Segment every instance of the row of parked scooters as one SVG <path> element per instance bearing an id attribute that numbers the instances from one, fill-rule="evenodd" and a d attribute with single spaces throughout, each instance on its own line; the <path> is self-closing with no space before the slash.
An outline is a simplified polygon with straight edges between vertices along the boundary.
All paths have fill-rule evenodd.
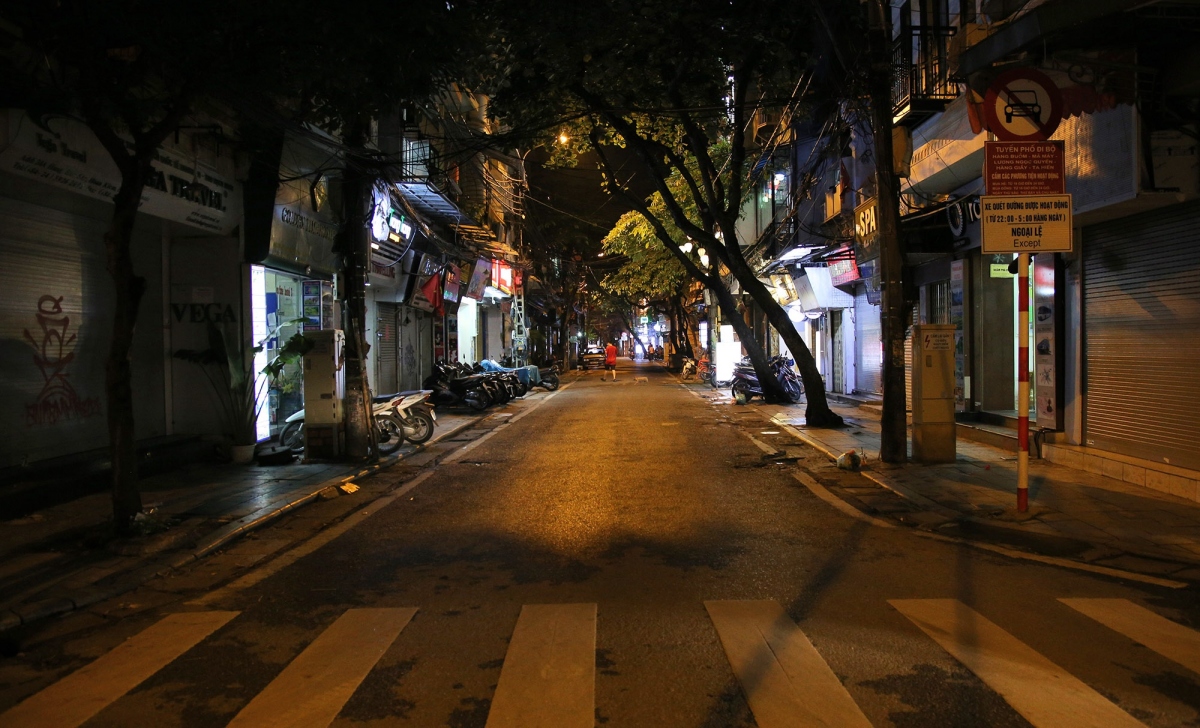
<path id="1" fill-rule="evenodd" d="M 518 367 L 504 367 L 492 360 L 484 360 L 474 365 L 442 362 L 435 364 L 434 371 L 423 383 L 424 389 L 433 390 L 429 400 L 435 404 L 453 406 L 465 406 L 475 410 L 483 410 L 492 405 L 502 405 L 515 398 L 524 396 L 534 387 L 541 387 L 552 392 L 559 387 L 558 366 L 540 369 L 536 366 Z"/>
<path id="2" fill-rule="evenodd" d="M 419 445 L 431 439 L 436 425 L 435 406 L 465 406 L 478 411 L 525 395 L 536 385 L 553 392 L 559 385 L 557 366 L 541 369 L 534 367 L 503 367 L 490 359 L 474 365 L 441 362 L 435 365 L 434 372 L 423 383 L 423 389 L 376 396 L 372 401 L 372 414 L 378 448 L 382 454 L 393 454 L 406 441 Z M 279 445 L 298 453 L 304 450 L 305 410 L 300 410 L 287 418 L 279 436 Z"/>

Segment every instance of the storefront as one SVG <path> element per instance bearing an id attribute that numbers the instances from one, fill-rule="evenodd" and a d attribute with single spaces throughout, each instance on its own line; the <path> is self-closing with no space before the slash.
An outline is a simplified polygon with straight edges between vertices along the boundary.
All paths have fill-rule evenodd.
<path id="1" fill-rule="evenodd" d="M 329 153 L 288 137 L 282 143 L 279 169 L 289 169 L 293 178 L 277 183 L 269 228 L 255 220 L 247 221 L 246 256 L 249 263 L 250 346 L 263 347 L 254 358 L 255 373 L 261 377 L 264 368 L 276 358 L 280 349 L 294 334 L 341 327 L 335 284 L 338 261 L 332 250 L 338 228 L 328 201 L 328 181 L 319 168 Z M 304 407 L 302 369 L 299 362 L 284 367 L 282 374 L 267 385 L 267 403 L 260 409 L 256 430 L 260 441 L 278 434 L 287 418 Z M 247 215 L 262 215 L 261 210 L 247 208 Z"/>
<path id="2" fill-rule="evenodd" d="M 0 267 L 5 273 L 5 305 L 0 312 L 0 417 L 6 437 L 0 447 L 0 468 L 102 448 L 108 444 L 104 374 L 110 343 L 114 298 L 103 238 L 113 214 L 112 200 L 121 176 L 107 153 L 84 124 L 65 118 L 49 118 L 38 126 L 20 110 L 0 110 Z M 177 366 L 171 351 L 193 345 L 209 323 L 237 327 L 242 304 L 237 282 L 238 242 L 230 236 L 241 220 L 240 191 L 233 178 L 233 162 L 228 153 L 182 134 L 158 151 L 134 226 L 131 244 L 134 272 L 146 282 L 131 351 L 136 437 L 141 440 L 175 434 L 213 432 L 217 426 L 204 391 L 196 385 L 196 374 Z M 192 266 L 197 258 L 207 261 L 199 270 Z"/>

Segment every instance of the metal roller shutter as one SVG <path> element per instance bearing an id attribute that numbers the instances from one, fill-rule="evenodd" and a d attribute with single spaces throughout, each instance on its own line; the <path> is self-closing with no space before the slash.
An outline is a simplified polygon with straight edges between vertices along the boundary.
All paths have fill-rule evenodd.
<path id="1" fill-rule="evenodd" d="M 1188 203 L 1087 228 L 1083 232 L 1084 274 L 1084 328 L 1086 359 L 1085 402 L 1085 440 L 1089 446 L 1191 468 L 1200 467 L 1200 323 L 1200 204 Z"/>
<path id="2" fill-rule="evenodd" d="M 377 342 L 375 350 L 377 354 L 377 394 L 388 394 L 398 391 L 397 382 L 397 303 L 377 302 Z"/>
<path id="3" fill-rule="evenodd" d="M 855 390 L 863 393 L 882 394 L 882 359 L 880 313 L 880 308 L 868 302 L 865 289 L 861 289 L 855 294 L 856 370 Z"/>

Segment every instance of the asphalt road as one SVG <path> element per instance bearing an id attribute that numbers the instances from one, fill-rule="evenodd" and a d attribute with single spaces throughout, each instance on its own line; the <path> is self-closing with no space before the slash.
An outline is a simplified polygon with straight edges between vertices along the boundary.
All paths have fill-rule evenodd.
<path id="1" fill-rule="evenodd" d="M 621 361 L 617 383 L 602 382 L 598 371 L 521 411 L 508 426 L 460 437 L 463 451 L 420 475 L 416 485 L 334 520 L 298 550 L 212 564 L 144 589 L 113 609 L 60 619 L 27 636 L 21 655 L 0 662 L 0 726 L 185 726 L 266 725 L 409 726 L 937 726 L 1200 725 L 1200 636 L 1200 601 L 1194 591 L 1155 587 L 1014 559 L 857 521 L 817 498 L 791 474 L 801 467 L 822 478 L 815 460 L 772 460 L 748 436 L 771 430 L 742 408 L 716 407 L 687 391 L 657 367 Z M 410 470 L 373 478 L 378 493 L 414 475 Z M 259 543 L 275 543 L 268 528 Z"/>

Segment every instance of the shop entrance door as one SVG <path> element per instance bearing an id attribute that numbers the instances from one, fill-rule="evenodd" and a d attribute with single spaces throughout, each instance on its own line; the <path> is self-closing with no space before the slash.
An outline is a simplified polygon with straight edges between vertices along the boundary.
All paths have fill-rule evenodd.
<path id="1" fill-rule="evenodd" d="M 389 394 L 397 391 L 397 304 L 393 303 L 379 302 L 377 307 L 376 376 L 376 394 Z"/>

